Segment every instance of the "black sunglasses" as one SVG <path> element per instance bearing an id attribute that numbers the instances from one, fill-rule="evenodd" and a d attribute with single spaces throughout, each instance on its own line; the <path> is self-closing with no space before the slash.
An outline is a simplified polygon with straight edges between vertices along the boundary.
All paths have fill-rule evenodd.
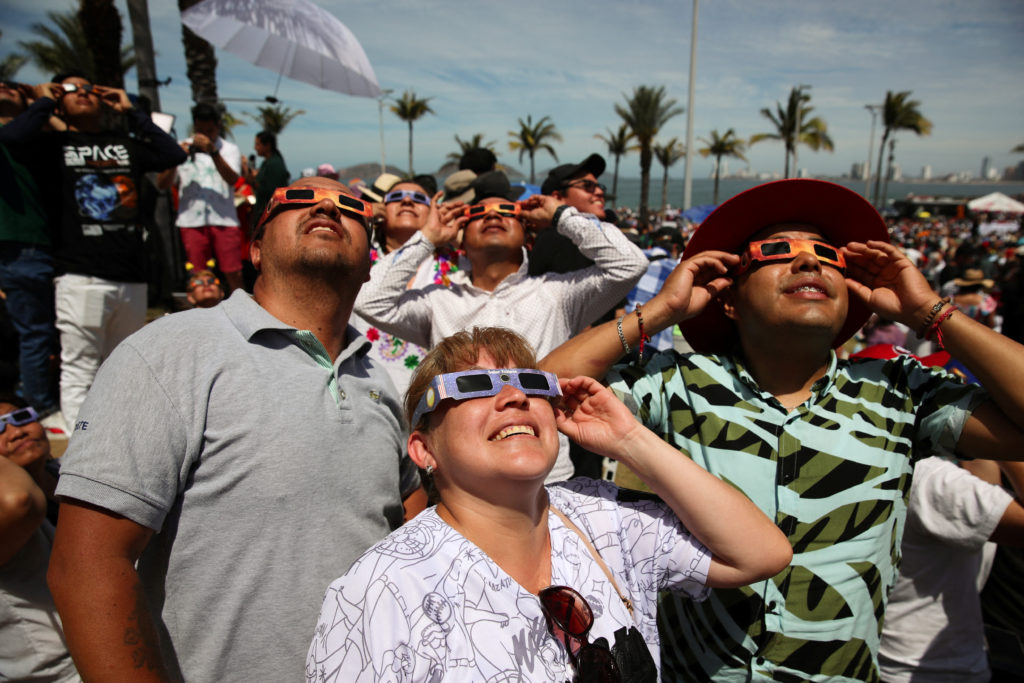
<path id="1" fill-rule="evenodd" d="M 586 192 L 591 193 L 595 192 L 595 190 L 599 189 L 603 192 L 608 191 L 604 184 L 588 179 L 569 181 L 566 185 L 568 187 L 574 187 L 582 189 Z"/>
<path id="2" fill-rule="evenodd" d="M 605 640 L 600 638 L 592 644 L 587 637 L 594 622 L 593 609 L 581 594 L 568 586 L 549 586 L 538 593 L 548 627 L 553 636 L 562 642 L 575 669 L 574 683 L 592 682 L 603 683 L 620 683 L 621 676 Z"/>

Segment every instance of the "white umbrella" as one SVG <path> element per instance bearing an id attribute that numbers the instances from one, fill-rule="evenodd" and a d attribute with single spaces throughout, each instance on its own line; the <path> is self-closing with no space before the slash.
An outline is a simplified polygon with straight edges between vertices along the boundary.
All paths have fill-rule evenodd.
<path id="1" fill-rule="evenodd" d="M 334 16 L 309 0 L 204 0 L 182 12 L 182 22 L 205 40 L 254 64 L 271 70 L 281 75 L 308 83 L 327 90 L 364 97 L 378 97 L 382 92 L 365 52 L 352 32 Z"/>
<path id="2" fill-rule="evenodd" d="M 994 192 L 967 202 L 968 208 L 973 211 L 983 211 L 995 213 L 1024 213 L 1024 204 L 1015 200 L 1000 192 Z"/>

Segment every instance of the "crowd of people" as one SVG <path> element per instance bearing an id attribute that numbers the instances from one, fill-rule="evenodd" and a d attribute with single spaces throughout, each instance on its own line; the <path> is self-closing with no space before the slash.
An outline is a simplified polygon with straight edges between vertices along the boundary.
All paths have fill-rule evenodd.
<path id="1" fill-rule="evenodd" d="M 802 179 L 768 182 L 727 200 L 698 226 L 661 215 L 641 234 L 630 212 L 608 208 L 600 154 L 554 167 L 530 197 L 510 184 L 490 150 L 471 150 L 443 183 L 428 175 L 345 185 L 328 163 L 292 181 L 272 132 L 257 133 L 251 160 L 227 138 L 216 106 L 195 105 L 190 136 L 179 144 L 124 93 L 74 72 L 33 88 L 0 82 L 0 159 L 9 182 L 0 184 L 0 292 L 19 347 L 0 398 L 0 678 L 16 680 L 208 680 L 863 681 L 1014 680 L 1022 674 L 1024 506 L 1024 312 L 1021 308 L 1024 231 L 988 231 L 986 218 L 885 220 L 860 195 L 830 182 Z M 146 322 L 147 232 L 155 189 L 174 189 L 188 310 Z M 48 438 L 70 434 L 66 454 L 54 458 Z"/>

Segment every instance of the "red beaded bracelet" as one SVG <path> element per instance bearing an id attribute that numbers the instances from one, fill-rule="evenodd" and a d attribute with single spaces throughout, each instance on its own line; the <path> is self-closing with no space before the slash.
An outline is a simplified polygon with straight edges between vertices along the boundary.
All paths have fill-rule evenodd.
<path id="1" fill-rule="evenodd" d="M 641 360 L 643 357 L 643 352 L 645 343 L 650 341 L 650 337 L 645 334 L 641 310 L 641 305 L 637 303 L 635 310 L 637 315 L 639 332 L 640 337 L 638 355 Z"/>

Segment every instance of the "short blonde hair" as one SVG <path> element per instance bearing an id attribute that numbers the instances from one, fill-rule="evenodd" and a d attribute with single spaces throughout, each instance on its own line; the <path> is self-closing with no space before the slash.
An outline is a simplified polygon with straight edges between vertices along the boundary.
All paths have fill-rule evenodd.
<path id="1" fill-rule="evenodd" d="M 429 414 L 422 416 L 418 424 L 411 424 L 412 416 L 421 398 L 437 375 L 468 369 L 476 364 L 481 351 L 486 350 L 501 367 L 536 368 L 537 362 L 534 350 L 522 336 L 510 329 L 498 327 L 475 327 L 471 330 L 459 332 L 446 338 L 427 354 L 414 373 L 407 391 L 404 404 L 405 416 L 411 430 L 426 431 Z"/>

